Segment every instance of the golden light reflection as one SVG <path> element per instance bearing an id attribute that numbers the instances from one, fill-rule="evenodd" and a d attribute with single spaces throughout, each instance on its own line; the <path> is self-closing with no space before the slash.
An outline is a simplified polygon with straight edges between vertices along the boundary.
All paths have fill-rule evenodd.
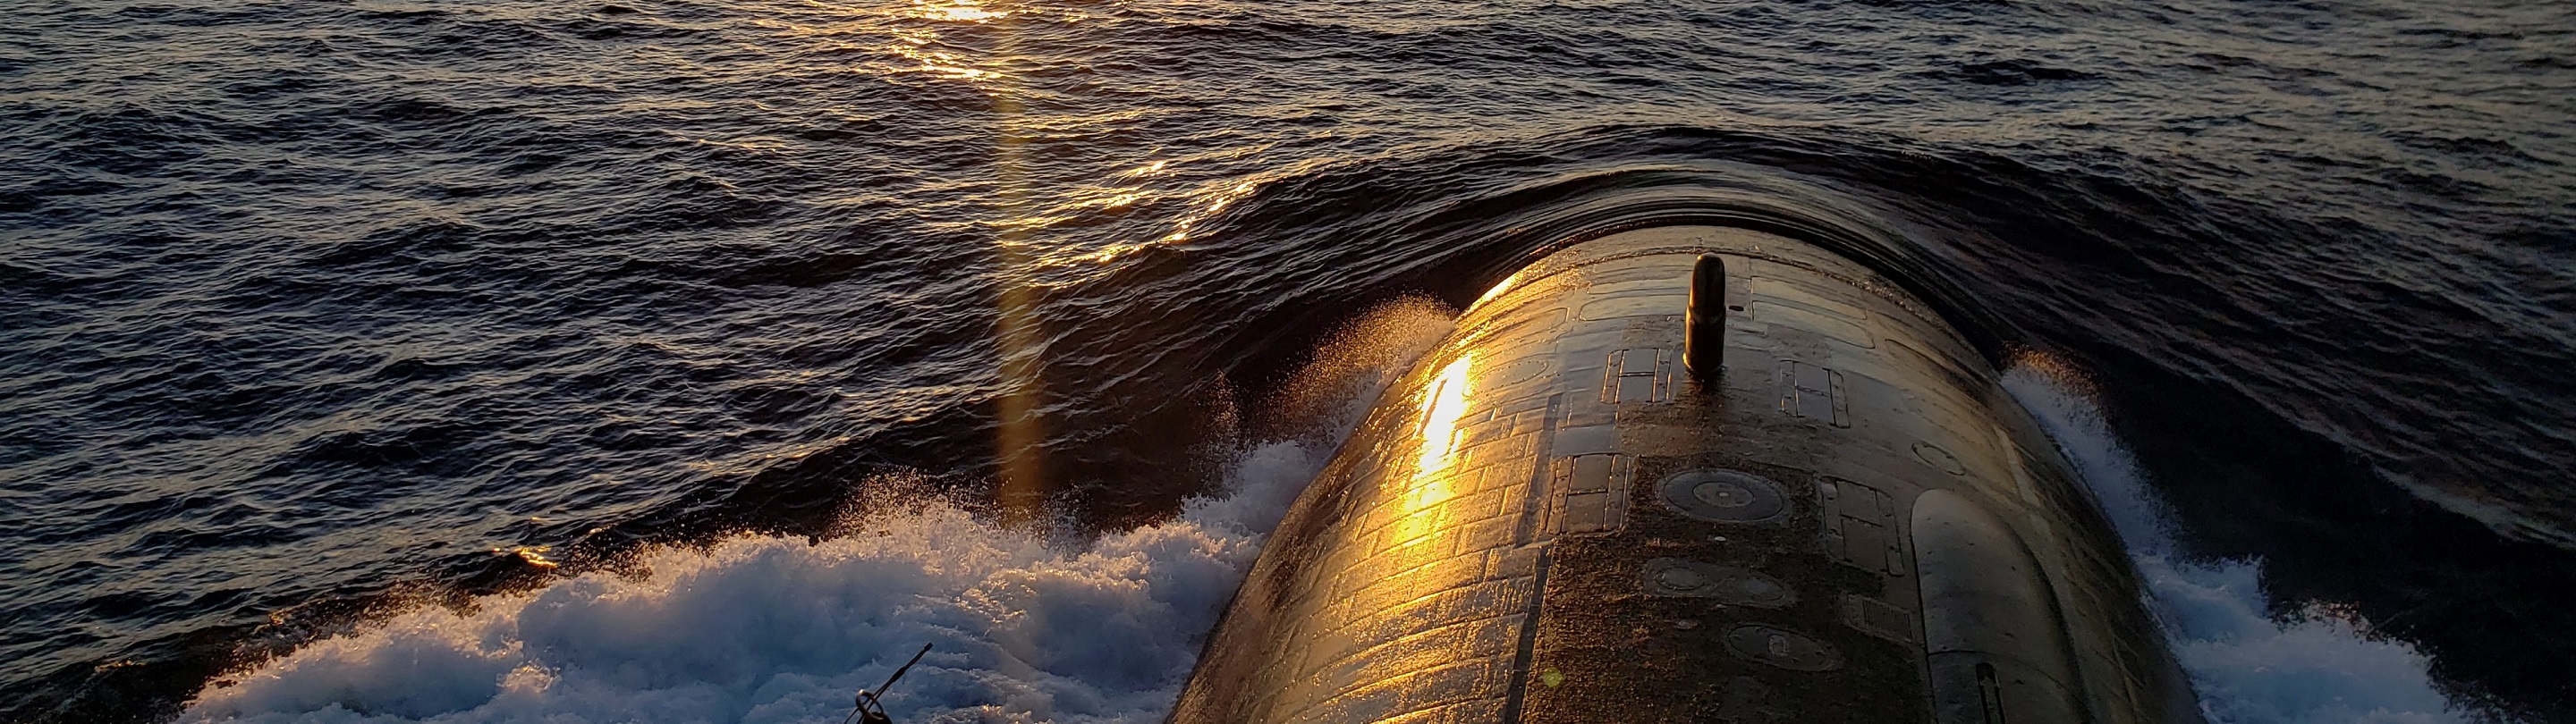
<path id="1" fill-rule="evenodd" d="M 558 563 L 547 558 L 543 554 L 551 550 L 551 546 L 539 546 L 533 547 L 522 546 L 506 549 L 498 548 L 490 549 L 493 554 L 517 558 L 525 564 L 538 568 L 550 570 L 558 567 Z"/>
<path id="2" fill-rule="evenodd" d="M 996 499 L 1005 523 L 1023 524 L 1041 517 L 1046 490 L 1045 425 L 1041 412 L 1044 384 L 1041 360 L 1046 332 L 1042 323 L 1039 287 L 1028 275 L 1038 261 L 1032 250 L 1030 218 L 1040 211 L 1039 195 L 1028 158 L 1033 131 L 1018 89 L 1005 77 L 989 89 L 997 135 L 993 165 L 999 188 L 996 200 L 998 237 L 994 241 L 999 269 L 996 277 L 998 317 L 995 330 L 1000 391 L 996 401 L 999 478 Z M 996 59 L 1016 56 L 1018 37 L 1005 21 L 996 23 L 1002 31 Z M 1004 646 L 1016 652 L 1028 642 L 1010 642 Z"/>
<path id="3" fill-rule="evenodd" d="M 1082 254 L 1051 257 L 1045 262 L 1081 265 L 1096 265 L 1110 263 L 1142 249 L 1187 241 L 1193 238 L 1191 227 L 1212 217 L 1233 203 L 1251 194 L 1260 187 L 1256 181 L 1243 181 L 1204 196 L 1173 222 L 1173 231 L 1164 236 L 1145 241 L 1110 244 Z M 1150 199 L 1148 191 L 1126 190 L 1100 198 L 1077 198 L 1066 202 L 1059 208 L 1069 210 L 1093 208 L 1114 212 L 1124 211 Z M 1148 166 L 1119 173 L 1120 177 L 1141 177 L 1159 175 L 1166 162 L 1159 161 Z M 1079 218 L 1076 214 L 1065 213 L 1034 220 L 1049 222 Z"/>
<path id="4" fill-rule="evenodd" d="M 1524 269 L 1513 273 L 1502 280 L 1486 292 L 1477 301 L 1478 305 L 1500 296 L 1513 288 L 1528 270 Z"/>
<path id="5" fill-rule="evenodd" d="M 952 50 L 954 46 L 942 42 L 941 32 L 933 27 L 891 28 L 892 34 L 898 42 L 881 48 L 884 52 L 918 63 L 917 68 L 885 68 L 893 72 L 916 72 L 983 84 L 1003 79 L 1002 73 L 982 66 L 992 66 L 995 59 L 978 59 Z M 945 23 L 984 24 L 1009 17 L 1010 13 L 987 8 L 975 0 L 955 0 L 947 2 L 919 2 L 896 14 L 900 18 Z"/>
<path id="6" fill-rule="evenodd" d="M 1145 192 L 1137 191 L 1132 191 L 1095 201 L 1089 201 L 1084 203 L 1096 205 L 1104 209 L 1112 210 L 1123 209 L 1143 199 Z"/>
<path id="7" fill-rule="evenodd" d="M 931 45 L 938 39 L 934 33 L 915 30 L 902 30 L 895 33 L 901 44 L 885 47 L 889 53 L 919 63 L 919 67 L 908 70 L 968 81 L 988 81 L 1000 78 L 1001 73 L 968 66 L 972 61 L 957 53 L 936 49 Z"/>
<path id="8" fill-rule="evenodd" d="M 1203 208 L 1186 213 L 1174 223 L 1174 231 L 1164 238 L 1165 242 L 1176 243 L 1190 239 L 1190 227 L 1199 222 L 1215 216 L 1232 203 L 1250 195 L 1258 186 L 1256 182 L 1247 180 L 1207 196 Z"/>
<path id="9" fill-rule="evenodd" d="M 1470 353 L 1462 355 L 1444 368 L 1422 402 L 1423 424 L 1422 428 L 1423 444 L 1415 475 L 1416 480 L 1421 480 L 1446 467 L 1456 447 L 1458 431 L 1456 425 L 1465 412 L 1470 383 L 1469 374 L 1474 356 Z"/>
<path id="10" fill-rule="evenodd" d="M 1463 354 L 1443 369 L 1421 401 L 1422 426 L 1421 450 L 1416 469 L 1404 494 L 1402 506 L 1397 510 L 1396 537 L 1407 549 L 1425 542 L 1441 528 L 1448 514 L 1444 506 L 1455 494 L 1453 467 L 1461 436 L 1459 424 L 1466 414 L 1472 385 L 1471 373 L 1475 354 Z"/>
<path id="11" fill-rule="evenodd" d="M 956 22 L 982 22 L 1002 17 L 1008 13 L 987 9 L 974 0 L 954 0 L 953 2 L 937 3 L 915 3 L 914 16 L 925 19 Z"/>

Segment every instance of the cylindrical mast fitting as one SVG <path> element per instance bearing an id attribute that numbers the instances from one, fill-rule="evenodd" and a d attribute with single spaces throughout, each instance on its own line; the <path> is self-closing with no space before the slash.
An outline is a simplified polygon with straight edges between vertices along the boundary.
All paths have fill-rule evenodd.
<path id="1" fill-rule="evenodd" d="M 1713 254 L 1704 254 L 1698 257 L 1694 266 L 1688 300 L 1684 359 L 1685 365 L 1695 376 L 1705 379 L 1714 379 L 1721 369 L 1725 329 L 1725 267 L 1720 257 Z"/>

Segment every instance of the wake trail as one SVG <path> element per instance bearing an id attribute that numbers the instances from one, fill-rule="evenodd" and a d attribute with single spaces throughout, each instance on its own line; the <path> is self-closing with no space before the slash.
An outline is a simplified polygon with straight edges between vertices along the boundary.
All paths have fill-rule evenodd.
<path id="1" fill-rule="evenodd" d="M 2108 425 L 2085 380 L 2059 363 L 2031 357 L 2005 371 L 2003 385 L 2053 437 L 2110 518 L 2149 590 L 2148 608 L 2156 615 L 2211 724 L 2425 724 L 2474 721 L 2468 707 L 2449 701 L 2433 683 L 2426 657 L 2406 643 L 2373 636 L 2366 619 L 2328 606 L 2310 605 L 2286 618 L 2268 615 L 2259 560 L 2198 561 L 2182 555 L 2173 522 L 2136 460 Z"/>

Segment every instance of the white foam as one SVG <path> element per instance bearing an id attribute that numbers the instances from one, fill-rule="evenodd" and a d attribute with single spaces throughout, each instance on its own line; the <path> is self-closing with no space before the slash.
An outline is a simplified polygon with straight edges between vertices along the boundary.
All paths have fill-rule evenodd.
<path id="1" fill-rule="evenodd" d="M 932 498 L 900 513 L 878 516 L 855 535 L 810 545 L 800 539 L 746 536 L 702 550 L 668 549 L 645 553 L 641 578 L 588 573 L 524 594 L 483 599 L 470 614 L 429 607 L 353 635 L 317 642 L 199 696 L 184 721 L 350 722 L 639 721 L 786 722 L 837 721 L 849 710 L 853 691 L 876 685 L 925 641 L 936 647 L 888 696 L 888 709 L 904 722 L 1147 722 L 1161 719 L 1191 670 L 1199 645 L 1287 502 L 1315 470 L 1322 455 L 1295 441 L 1250 448 L 1238 464 L 1233 494 L 1192 504 L 1177 520 L 1102 536 L 1078 551 L 1050 547 L 1042 534 L 1003 528 Z"/>
<path id="2" fill-rule="evenodd" d="M 702 548 L 667 548 L 641 553 L 639 578 L 588 572 L 526 593 L 483 598 L 468 612 L 423 607 L 350 635 L 322 640 L 202 690 L 179 719 L 189 722 L 835 722 L 850 710 L 854 691 L 876 686 L 926 641 L 936 646 L 884 700 L 899 722 L 1152 722 L 1162 720 L 1186 681 L 1202 642 L 1285 509 L 1384 386 L 1449 330 L 1449 316 L 1434 303 L 1401 299 L 1346 326 L 1291 385 L 1278 406 L 1308 414 L 1323 430 L 1236 449 L 1224 492 L 1188 502 L 1174 521 L 1104 535 L 1069 550 L 1046 531 L 1003 527 L 930 495 L 882 500 L 850 535 L 818 543 L 779 537 L 736 537 Z"/>
<path id="3" fill-rule="evenodd" d="M 2354 613 L 2310 605 L 2297 616 L 2277 618 L 2267 615 L 2260 561 L 2199 562 L 2184 558 L 2175 544 L 2170 515 L 2147 485 L 2137 462 L 2114 435 L 2080 379 L 2071 379 L 2065 367 L 2044 363 L 2015 365 L 2003 376 L 2006 389 L 2032 412 L 2067 454 L 2114 523 L 2151 592 L 2150 608 L 2156 613 L 2212 724 L 2420 724 L 2473 721 L 2471 709 L 2447 700 L 2431 681 L 2425 657 L 2406 643 L 2371 636 L 2367 622 Z"/>

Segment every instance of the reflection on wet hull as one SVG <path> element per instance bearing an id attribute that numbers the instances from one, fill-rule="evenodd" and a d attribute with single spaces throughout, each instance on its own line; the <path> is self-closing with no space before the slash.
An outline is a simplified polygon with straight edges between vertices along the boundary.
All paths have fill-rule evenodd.
<path id="1" fill-rule="evenodd" d="M 1996 386 L 1994 370 L 1947 324 L 1884 277 L 1807 243 L 1740 229 L 1678 225 L 1616 234 L 1564 249 L 1511 276 L 1466 313 L 1457 332 L 1380 405 L 1291 511 L 1229 610 L 1172 718 L 1182 722 L 1396 721 L 1411 722 L 1740 721 L 2157 722 L 2193 719 L 2194 704 L 2139 603 L 2133 571 L 2058 454 Z M 1724 364 L 1697 374 L 1683 360 L 1693 289 L 1711 316 L 1698 326 Z M 1724 269 L 1694 285 L 1692 268 L 1707 253 Z"/>

